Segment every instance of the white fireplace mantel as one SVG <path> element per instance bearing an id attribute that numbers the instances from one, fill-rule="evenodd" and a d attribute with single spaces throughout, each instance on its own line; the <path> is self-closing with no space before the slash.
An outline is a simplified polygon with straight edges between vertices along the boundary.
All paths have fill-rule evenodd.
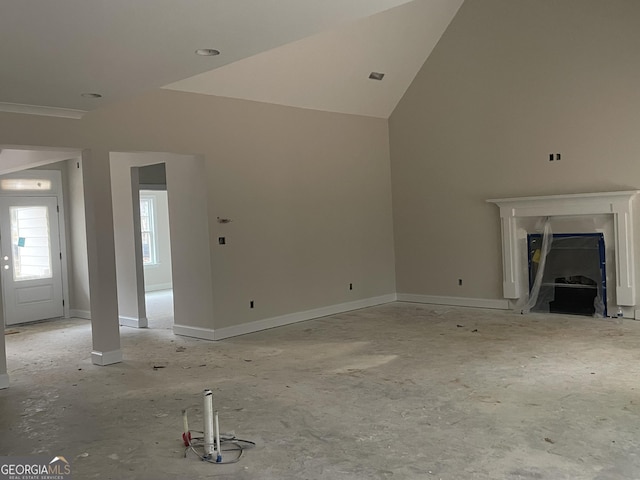
<path id="1" fill-rule="evenodd" d="M 503 290 L 505 298 L 516 299 L 521 297 L 523 290 L 520 272 L 522 267 L 517 236 L 517 219 L 524 217 L 541 217 L 587 215 L 612 214 L 614 218 L 616 277 L 616 299 L 618 305 L 631 306 L 636 305 L 636 294 L 633 231 L 632 199 L 640 190 L 626 191 L 525 197 L 492 199 L 486 201 L 498 205 L 500 209 L 502 236 L 503 274 Z"/>

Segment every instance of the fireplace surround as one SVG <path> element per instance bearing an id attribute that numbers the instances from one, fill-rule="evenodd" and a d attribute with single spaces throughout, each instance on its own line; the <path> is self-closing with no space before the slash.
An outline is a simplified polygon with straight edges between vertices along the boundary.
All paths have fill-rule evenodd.
<path id="1" fill-rule="evenodd" d="M 549 218 L 560 222 L 564 219 L 575 219 L 604 218 L 610 220 L 611 226 L 609 245 L 612 249 L 613 268 L 607 267 L 612 276 L 609 280 L 609 286 L 615 285 L 613 301 L 619 306 L 632 307 L 636 305 L 636 296 L 634 228 L 633 206 L 634 198 L 640 191 L 626 191 L 524 197 L 492 199 L 486 201 L 498 205 L 500 212 L 502 240 L 503 294 L 506 299 L 518 300 L 528 293 L 526 253 L 526 241 L 522 241 L 523 230 L 531 229 L 531 224 L 537 219 Z"/>

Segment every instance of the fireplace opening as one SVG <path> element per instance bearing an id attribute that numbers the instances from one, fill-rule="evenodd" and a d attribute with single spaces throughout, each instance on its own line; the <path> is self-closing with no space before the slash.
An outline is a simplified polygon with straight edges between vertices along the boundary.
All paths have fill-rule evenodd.
<path id="1" fill-rule="evenodd" d="M 545 237 L 541 234 L 527 234 L 531 312 L 541 312 L 607 317 L 606 269 L 604 235 L 600 233 L 576 233 L 574 234 L 554 234 L 548 235 L 546 247 L 544 243 Z M 539 286 L 534 285 L 541 267 L 542 271 L 539 280 Z"/>

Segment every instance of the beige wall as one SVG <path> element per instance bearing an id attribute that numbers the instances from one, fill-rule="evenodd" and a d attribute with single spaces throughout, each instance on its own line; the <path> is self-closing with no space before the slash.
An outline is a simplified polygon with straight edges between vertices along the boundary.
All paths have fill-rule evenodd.
<path id="1" fill-rule="evenodd" d="M 63 279 L 67 281 L 68 289 L 64 289 L 64 297 L 68 303 L 70 311 L 68 315 L 89 318 L 89 298 L 87 252 L 85 227 L 84 206 L 84 198 L 82 182 L 81 159 L 79 155 L 78 157 L 34 167 L 31 170 L 57 170 L 61 173 L 64 218 L 66 259 L 64 257 Z M 24 151 L 25 156 L 40 152 Z"/>
<path id="2" fill-rule="evenodd" d="M 67 160 L 66 176 L 68 189 L 65 193 L 67 227 L 69 232 L 67 237 L 69 245 L 68 249 L 69 263 L 69 278 L 71 315 L 77 315 L 88 319 L 90 312 L 89 279 L 88 272 L 87 245 L 85 222 L 84 196 L 82 174 L 82 164 L 81 159 Z"/>
<path id="3" fill-rule="evenodd" d="M 212 273 L 212 245 L 210 241 L 209 221 L 207 217 L 207 205 L 206 165 L 202 158 L 193 156 L 183 158 L 177 161 L 167 158 L 165 163 L 166 169 L 171 245 L 173 289 L 174 325 L 208 329 L 219 328 L 222 318 L 218 310 L 214 310 L 214 306 L 219 307 L 224 304 L 216 304 L 214 300 L 215 292 L 213 285 L 214 279 Z"/>
<path id="4" fill-rule="evenodd" d="M 69 292 L 65 292 L 65 296 L 68 300 L 70 307 L 70 315 L 85 318 L 90 318 L 90 304 L 88 278 L 87 246 L 85 229 L 84 198 L 82 175 L 82 159 L 78 157 L 62 161 L 48 164 L 32 168 L 44 170 L 57 170 L 61 171 L 65 219 L 65 231 L 67 258 L 66 260 L 68 275 Z"/>
<path id="5" fill-rule="evenodd" d="M 640 87 L 640 2 L 619 0 L 467 0 L 389 120 L 398 292 L 494 299 L 502 297 L 500 226 L 497 206 L 484 203 L 487 198 L 636 189 L 640 187 Z M 548 153 L 562 153 L 562 161 L 549 163 Z M 463 278 L 463 286 L 457 286 L 457 278 Z"/>
<path id="6" fill-rule="evenodd" d="M 141 322 L 144 327 L 146 322 L 145 304 L 143 296 L 142 260 L 136 258 L 136 248 L 141 242 L 140 237 L 136 234 L 138 222 L 135 217 L 138 207 L 134 208 L 134 191 L 137 196 L 137 170 L 133 171 L 132 166 L 144 164 L 144 155 L 141 159 L 138 155 L 118 152 L 111 152 L 110 157 L 111 191 L 113 210 L 113 222 L 116 256 L 115 260 L 117 281 L 118 310 L 121 321 Z"/>
<path id="7" fill-rule="evenodd" d="M 202 155 L 207 188 L 204 198 L 207 203 L 212 273 L 213 319 L 201 318 L 196 322 L 199 327 L 217 328 L 395 292 L 391 191 L 387 124 L 386 120 L 298 109 L 237 100 L 166 91 L 156 91 L 141 97 L 88 114 L 81 120 L 63 119 L 0 113 L 0 144 L 61 146 L 116 151 L 176 152 Z M 183 240 L 171 248 L 190 248 L 187 231 Z M 217 216 L 232 218 L 231 224 L 221 224 L 215 220 Z M 217 245 L 217 236 L 227 236 L 227 246 Z M 249 300 L 255 300 L 255 309 L 249 310 Z M 354 283 L 354 291 L 348 291 L 348 283 Z"/>

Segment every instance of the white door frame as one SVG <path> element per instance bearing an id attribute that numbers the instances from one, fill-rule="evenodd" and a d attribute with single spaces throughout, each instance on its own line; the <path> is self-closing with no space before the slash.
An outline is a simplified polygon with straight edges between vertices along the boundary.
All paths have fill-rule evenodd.
<path id="1" fill-rule="evenodd" d="M 13 325 L 47 319 L 60 318 L 64 316 L 64 298 L 62 286 L 62 258 L 60 246 L 58 200 L 56 196 L 3 196 L 0 199 L 1 210 L 0 227 L 3 233 L 1 240 L 3 285 L 5 325 Z M 48 240 L 46 247 L 49 265 L 48 272 L 42 265 L 34 270 L 28 270 L 26 277 L 17 278 L 15 274 L 26 273 L 17 265 L 23 253 L 29 254 L 33 245 L 29 226 L 22 234 L 22 227 L 33 224 L 33 220 L 26 220 L 33 215 L 40 229 L 45 229 Z M 27 237 L 22 244 L 14 235 L 13 228 L 18 228 L 18 235 Z M 14 217 L 11 211 L 15 208 L 23 212 Z M 19 219 L 26 214 L 25 224 Z M 6 179 L 1 179 L 0 184 L 3 188 Z M 44 180 L 38 178 L 37 182 L 41 184 Z M 15 248 L 23 245 L 25 249 Z M 24 178 L 17 181 L 24 182 Z"/>
<path id="2" fill-rule="evenodd" d="M 64 201 L 61 170 L 41 170 L 27 170 L 1 175 L 0 179 L 43 179 L 51 181 L 51 189 L 47 190 L 5 190 L 0 187 L 0 196 L 7 197 L 36 197 L 40 196 L 57 197 L 59 209 L 58 220 L 59 226 L 60 248 L 63 257 L 61 262 L 62 272 L 62 290 L 64 305 L 63 310 L 65 318 L 69 318 L 69 305 L 68 268 L 66 234 L 66 221 L 64 207 Z M 6 314 L 3 303 L 3 312 Z"/>

